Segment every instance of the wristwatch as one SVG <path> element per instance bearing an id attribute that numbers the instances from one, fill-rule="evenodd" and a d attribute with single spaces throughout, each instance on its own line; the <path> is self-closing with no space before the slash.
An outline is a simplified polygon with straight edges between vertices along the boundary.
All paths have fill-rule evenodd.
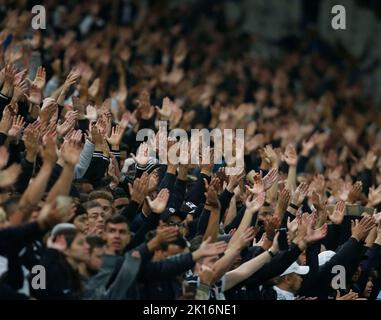
<path id="1" fill-rule="evenodd" d="M 272 259 L 275 255 L 270 249 L 269 249 L 267 251 L 270 255 Z"/>

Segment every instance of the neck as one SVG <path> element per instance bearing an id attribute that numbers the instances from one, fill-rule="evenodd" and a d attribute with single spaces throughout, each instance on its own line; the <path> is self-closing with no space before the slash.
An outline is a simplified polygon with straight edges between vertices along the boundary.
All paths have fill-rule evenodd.
<path id="1" fill-rule="evenodd" d="M 85 263 L 79 263 L 78 266 L 78 270 L 80 274 L 86 278 L 89 278 L 91 276 L 90 273 L 89 273 Z"/>

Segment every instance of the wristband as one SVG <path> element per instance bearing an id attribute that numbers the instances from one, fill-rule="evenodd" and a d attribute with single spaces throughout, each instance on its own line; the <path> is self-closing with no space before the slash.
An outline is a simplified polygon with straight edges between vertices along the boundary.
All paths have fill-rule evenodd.
<path id="1" fill-rule="evenodd" d="M 290 203 L 289 206 L 294 209 L 296 210 L 300 209 L 298 208 L 300 207 L 292 203 Z"/>
<path id="2" fill-rule="evenodd" d="M 270 251 L 272 250 L 268 249 L 267 251 L 271 257 L 272 258 L 276 255 Z"/>

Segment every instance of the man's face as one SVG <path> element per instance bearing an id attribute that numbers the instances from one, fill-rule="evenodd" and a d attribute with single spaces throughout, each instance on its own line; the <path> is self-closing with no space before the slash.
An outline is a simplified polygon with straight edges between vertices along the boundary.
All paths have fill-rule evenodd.
<path id="1" fill-rule="evenodd" d="M 93 270 L 94 271 L 99 271 L 101 267 L 102 263 L 102 257 L 105 253 L 105 247 L 94 247 L 90 255 L 89 263 L 88 265 L 89 269 Z"/>
<path id="2" fill-rule="evenodd" d="M 123 209 L 123 208 L 127 206 L 129 202 L 129 199 L 126 197 L 122 197 L 124 198 L 118 198 L 115 200 L 114 201 L 114 207 L 115 213 L 120 213 Z"/>
<path id="3" fill-rule="evenodd" d="M 86 231 L 88 219 L 88 215 L 86 214 L 82 214 L 78 216 L 74 219 L 74 224 L 78 230 L 84 233 Z"/>
<path id="4" fill-rule="evenodd" d="M 87 210 L 88 215 L 87 216 L 88 234 L 101 235 L 104 233 L 105 227 L 106 214 L 105 213 L 101 207 L 95 207 Z"/>
<path id="5" fill-rule="evenodd" d="M 116 224 L 108 223 L 106 227 L 105 238 L 105 239 L 107 243 L 107 251 L 114 254 L 123 250 L 131 240 L 131 237 L 128 226 L 126 223 L 122 223 Z"/>
<path id="6" fill-rule="evenodd" d="M 113 208 L 111 202 L 107 200 L 102 198 L 97 198 L 99 199 L 95 199 L 102 207 L 103 210 L 106 215 L 106 220 L 112 216 L 113 212 Z"/>
<path id="7" fill-rule="evenodd" d="M 66 252 L 68 256 L 78 262 L 88 262 L 90 257 L 89 252 L 89 246 L 87 242 L 86 241 L 85 236 L 81 233 L 77 233 L 77 234 L 72 243 L 70 248 L 66 249 Z"/>
<path id="8" fill-rule="evenodd" d="M 183 237 L 186 236 L 187 232 L 186 224 L 180 219 L 181 218 L 175 215 L 171 215 L 169 219 L 168 226 L 176 227 L 178 231 Z"/>
<path id="9" fill-rule="evenodd" d="M 300 289 L 303 280 L 301 276 L 295 273 L 291 273 L 293 274 L 288 275 L 288 280 L 289 288 L 291 292 L 295 293 Z"/>

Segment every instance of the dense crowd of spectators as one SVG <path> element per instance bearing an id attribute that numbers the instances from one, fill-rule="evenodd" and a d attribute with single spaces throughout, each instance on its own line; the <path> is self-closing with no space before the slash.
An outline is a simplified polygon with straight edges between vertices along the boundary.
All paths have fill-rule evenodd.
<path id="1" fill-rule="evenodd" d="M 164 1 L 100 1 L 46 2 L 46 30 L 32 30 L 31 25 L 32 14 L 26 0 L 0 9 L 0 191 L 0 299 L 144 299 L 257 300 L 334 299 L 338 300 L 377 299 L 381 288 L 381 160 L 381 116 L 372 98 L 363 95 L 362 80 L 367 75 L 350 56 L 327 45 L 312 33 L 275 43 L 281 53 L 277 59 L 263 59 L 251 54 L 257 40 L 226 18 L 220 1 L 201 1 L 194 5 L 180 4 L 172 8 Z M 194 164 L 187 161 L 162 163 L 148 151 L 148 144 L 135 139 L 139 129 L 155 130 L 154 146 L 173 146 L 176 141 L 158 129 L 159 120 L 167 121 L 169 129 L 245 129 L 244 167 L 230 170 L 239 159 L 229 163 L 213 155 L 223 153 L 212 146 L 200 148 L 211 159 Z"/>

